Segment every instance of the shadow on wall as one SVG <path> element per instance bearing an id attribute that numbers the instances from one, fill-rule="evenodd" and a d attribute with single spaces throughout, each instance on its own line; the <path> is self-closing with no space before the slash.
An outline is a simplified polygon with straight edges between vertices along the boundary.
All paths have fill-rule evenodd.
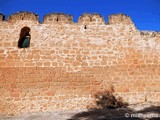
<path id="1" fill-rule="evenodd" d="M 117 99 L 113 94 L 114 93 L 114 89 L 112 86 L 111 90 L 110 90 L 103 92 L 98 92 L 98 93 L 94 95 L 95 99 L 95 104 L 97 105 L 93 107 L 88 109 L 88 111 L 78 113 L 73 116 L 72 117 L 72 118 L 66 120 L 159 120 L 160 118 L 160 106 L 153 106 L 146 108 L 142 110 L 136 111 L 128 107 L 128 103 L 124 102 L 122 98 L 118 97 Z"/>

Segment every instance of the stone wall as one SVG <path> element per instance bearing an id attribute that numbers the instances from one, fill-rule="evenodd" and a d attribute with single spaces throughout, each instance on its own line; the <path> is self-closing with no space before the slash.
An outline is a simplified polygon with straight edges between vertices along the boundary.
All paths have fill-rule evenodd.
<path id="1" fill-rule="evenodd" d="M 78 22 L 74 24 L 72 16 L 63 14 L 49 14 L 44 17 L 43 23 L 38 23 L 38 17 L 36 14 L 27 12 L 21 13 L 22 12 L 9 16 L 7 21 L 3 21 L 0 14 L 0 114 L 17 114 L 31 112 L 66 110 L 73 110 L 84 109 L 93 102 L 93 95 L 98 92 L 107 90 L 110 86 L 114 87 L 116 97 L 121 96 L 123 99 L 131 104 L 134 103 L 147 101 L 156 102 L 160 102 L 160 32 L 144 31 L 139 31 L 133 23 L 130 17 L 122 14 L 117 14 L 109 16 L 108 24 L 100 14 L 84 14 L 80 16 Z M 21 49 L 17 47 L 20 31 L 25 26 L 30 27 L 31 31 L 31 44 L 29 48 Z"/>

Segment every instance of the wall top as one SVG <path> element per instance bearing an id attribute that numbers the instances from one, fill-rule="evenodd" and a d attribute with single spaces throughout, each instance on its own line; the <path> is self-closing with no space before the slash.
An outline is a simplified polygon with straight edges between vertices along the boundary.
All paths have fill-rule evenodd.
<path id="1" fill-rule="evenodd" d="M 73 16 L 67 14 L 59 13 L 52 13 L 48 14 L 44 16 L 43 23 L 48 24 L 54 23 L 58 23 L 59 25 L 59 23 L 72 24 L 73 22 Z M 17 12 L 17 13 L 10 15 L 7 20 L 9 22 L 26 21 L 33 21 L 38 22 L 39 18 L 40 17 L 36 14 L 31 12 Z M 106 24 L 104 17 L 99 14 L 88 14 L 84 13 L 86 14 L 81 15 L 78 20 L 78 24 L 99 24 L 97 25 L 102 24 Z M 124 14 L 113 14 L 109 16 L 108 24 L 134 24 L 129 16 L 128 16 Z M 2 14 L 0 14 L 0 21 L 4 20 L 4 15 Z"/>
<path id="2" fill-rule="evenodd" d="M 60 23 L 73 23 L 73 17 L 70 15 L 62 13 L 51 13 L 44 16 L 44 23 L 51 23 L 55 22 Z"/>
<path id="3" fill-rule="evenodd" d="M 11 22 L 15 22 L 21 20 L 35 21 L 38 21 L 39 17 L 37 14 L 30 12 L 18 12 L 14 14 L 13 14 L 8 17 L 8 21 Z"/>
<path id="4" fill-rule="evenodd" d="M 78 20 L 78 23 L 83 24 L 94 23 L 101 24 L 105 24 L 105 21 L 103 17 L 99 14 L 90 14 L 84 13 L 86 14 L 81 15 Z"/>
<path id="5" fill-rule="evenodd" d="M 2 21 L 6 18 L 5 17 L 4 15 L 0 13 L 0 21 Z"/>
<path id="6" fill-rule="evenodd" d="M 133 24 L 133 23 L 130 17 L 124 14 L 114 14 L 109 16 L 109 22 L 108 20 L 109 24 L 121 24 L 119 23 L 124 24 Z"/>

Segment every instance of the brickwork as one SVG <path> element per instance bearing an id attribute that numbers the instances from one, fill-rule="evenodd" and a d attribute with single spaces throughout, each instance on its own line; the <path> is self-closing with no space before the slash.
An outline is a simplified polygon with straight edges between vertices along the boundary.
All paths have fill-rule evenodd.
<path id="1" fill-rule="evenodd" d="M 93 95 L 97 92 L 107 90 L 112 84 L 115 90 L 115 96 L 121 96 L 126 101 L 130 103 L 144 102 L 145 101 L 160 102 L 160 52 L 160 32 L 142 31 L 137 30 L 130 17 L 122 14 L 111 15 L 107 24 L 102 16 L 95 14 L 85 14 L 79 17 L 78 23 L 74 23 L 72 20 L 72 16 L 61 14 L 49 14 L 44 17 L 43 23 L 38 23 L 38 17 L 36 14 L 24 12 L 25 13 L 17 13 L 9 17 L 7 21 L 0 20 L 0 114 L 16 114 L 30 112 L 62 110 L 68 110 L 85 109 L 93 100 Z M 21 49 L 17 47 L 20 31 L 25 26 L 30 27 L 31 31 L 31 44 L 29 48 Z"/>

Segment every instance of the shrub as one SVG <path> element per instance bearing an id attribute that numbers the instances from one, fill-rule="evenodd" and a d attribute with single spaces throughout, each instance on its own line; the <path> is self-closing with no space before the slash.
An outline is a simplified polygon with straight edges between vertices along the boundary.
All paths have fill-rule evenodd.
<path id="1" fill-rule="evenodd" d="M 128 103 L 124 102 L 122 98 L 120 97 L 116 98 L 113 94 L 114 93 L 114 89 L 112 86 L 111 90 L 104 91 L 102 92 L 98 92 L 96 95 L 95 93 L 96 102 L 96 106 L 97 104 L 98 108 L 107 109 L 105 108 L 110 109 L 116 109 L 122 107 L 127 107 L 128 105 Z"/>

